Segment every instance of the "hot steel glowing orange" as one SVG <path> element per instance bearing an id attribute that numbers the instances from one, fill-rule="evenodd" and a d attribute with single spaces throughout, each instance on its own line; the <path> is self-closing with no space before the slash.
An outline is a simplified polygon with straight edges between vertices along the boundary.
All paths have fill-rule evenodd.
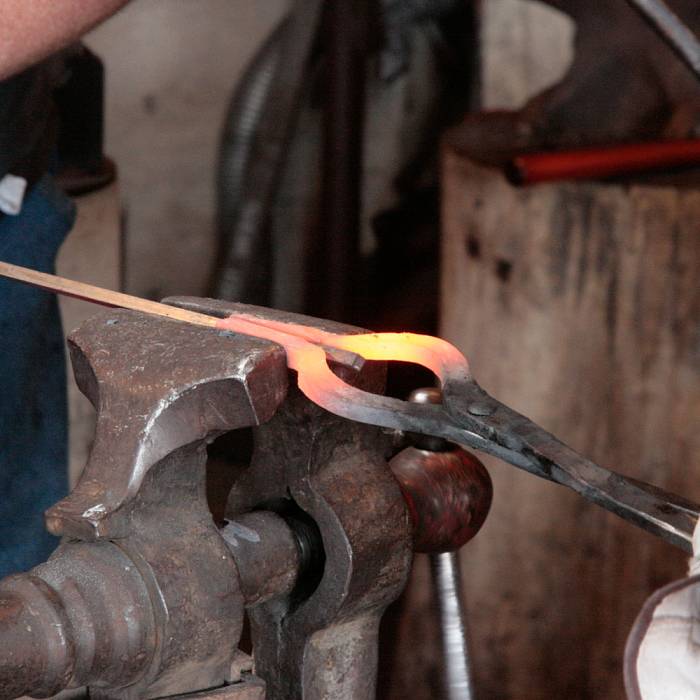
<path id="1" fill-rule="evenodd" d="M 412 362 L 428 369 L 444 384 L 448 380 L 467 380 L 469 376 L 468 361 L 454 346 L 436 337 L 410 333 L 371 333 L 351 335 L 340 335 L 314 328 L 241 314 L 236 314 L 218 321 L 215 327 L 264 338 L 282 345 L 286 351 L 288 367 L 298 372 L 298 386 L 309 399 L 331 412 L 350 419 L 365 422 L 371 417 L 378 423 L 383 424 L 379 416 L 395 410 L 400 402 L 389 397 L 379 397 L 349 385 L 332 372 L 328 364 L 324 347 L 352 352 L 367 360 Z"/>

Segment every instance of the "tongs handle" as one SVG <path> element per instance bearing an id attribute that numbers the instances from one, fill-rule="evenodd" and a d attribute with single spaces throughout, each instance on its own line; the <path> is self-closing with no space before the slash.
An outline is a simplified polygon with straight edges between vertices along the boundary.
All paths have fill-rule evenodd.
<path id="1" fill-rule="evenodd" d="M 587 499 L 692 554 L 693 533 L 700 514 L 700 505 L 651 485 L 604 468 L 581 455 L 527 418 L 492 398 L 472 380 L 443 389 L 444 402 L 448 412 L 467 432 L 463 440 L 469 440 L 470 433 L 477 433 L 491 443 L 491 449 L 486 450 L 506 461 L 547 479 L 568 487 Z"/>

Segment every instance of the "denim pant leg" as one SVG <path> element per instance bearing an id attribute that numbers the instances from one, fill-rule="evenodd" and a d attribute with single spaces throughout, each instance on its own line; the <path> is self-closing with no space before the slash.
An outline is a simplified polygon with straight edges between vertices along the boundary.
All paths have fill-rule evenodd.
<path id="1" fill-rule="evenodd" d="M 56 296 L 50 293 L 0 277 L 0 577 L 12 572 L 25 570 L 46 559 L 58 542 L 44 530 L 43 512 L 67 493 L 67 409 L 64 344 Z M 19 216 L 0 216 L 0 260 L 53 273 L 56 253 L 75 220 L 75 206 L 46 176 L 35 185 L 26 197 Z"/>

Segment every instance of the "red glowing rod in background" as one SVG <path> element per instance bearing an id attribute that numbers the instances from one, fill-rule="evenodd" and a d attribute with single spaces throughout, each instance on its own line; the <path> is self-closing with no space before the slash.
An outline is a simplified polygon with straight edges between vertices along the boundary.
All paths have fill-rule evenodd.
<path id="1" fill-rule="evenodd" d="M 700 139 L 688 139 L 686 140 L 643 142 L 638 143 L 555 152 L 523 154 L 515 157 L 506 169 L 507 178 L 516 185 L 527 185 L 561 180 L 586 179 L 598 179 L 659 170 L 683 166 L 700 166 Z"/>

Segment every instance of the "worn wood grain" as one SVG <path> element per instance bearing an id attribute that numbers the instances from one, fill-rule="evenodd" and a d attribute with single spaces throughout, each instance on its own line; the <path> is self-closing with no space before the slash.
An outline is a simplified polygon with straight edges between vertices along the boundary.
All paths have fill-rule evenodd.
<path id="1" fill-rule="evenodd" d="M 500 175 L 447 152 L 444 163 L 442 334 L 465 352 L 480 383 L 489 392 L 529 416 L 601 464 L 700 501 L 700 190 L 605 184 L 554 184 L 516 191 Z M 480 698 L 623 698 L 621 663 L 625 637 L 644 599 L 659 586 L 685 573 L 684 555 L 561 488 L 487 458 L 495 489 L 493 509 L 480 535 L 461 552 Z M 403 654 L 434 640 L 433 621 L 422 606 L 422 625 L 412 621 Z M 436 697 L 412 664 L 412 698 Z M 426 591 L 414 585 L 406 595 L 420 605 Z M 421 661 L 426 680 L 437 662 L 434 655 Z"/>

